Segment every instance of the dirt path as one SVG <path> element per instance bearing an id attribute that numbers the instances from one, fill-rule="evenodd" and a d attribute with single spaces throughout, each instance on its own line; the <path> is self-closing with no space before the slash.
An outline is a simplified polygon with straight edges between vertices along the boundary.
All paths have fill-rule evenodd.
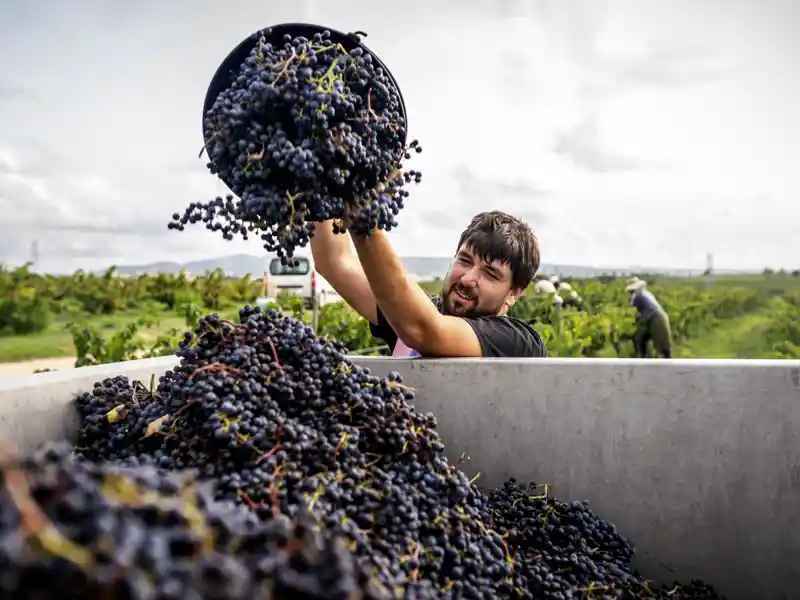
<path id="1" fill-rule="evenodd" d="M 56 357 L 8 363 L 0 363 L 0 378 L 4 378 L 28 375 L 32 374 L 39 369 L 70 370 L 74 368 L 75 358 L 71 357 Z"/>

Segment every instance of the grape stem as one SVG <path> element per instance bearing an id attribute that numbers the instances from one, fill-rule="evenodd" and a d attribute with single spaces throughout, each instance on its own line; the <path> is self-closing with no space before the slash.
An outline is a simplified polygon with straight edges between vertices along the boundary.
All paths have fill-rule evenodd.
<path id="1" fill-rule="evenodd" d="M 417 581 L 419 574 L 419 565 L 415 569 L 413 569 L 410 575 L 410 581 Z M 414 552 L 412 556 L 414 560 L 418 565 L 418 561 L 420 552 L 420 545 L 417 543 Z"/>
<path id="2" fill-rule="evenodd" d="M 454 469 L 458 467 L 462 462 L 470 460 L 469 457 L 467 457 L 465 452 L 462 452 L 462 453 L 457 461 L 452 466 Z"/>
<path id="3" fill-rule="evenodd" d="M 23 471 L 19 466 L 15 454 L 6 444 L 1 444 L 0 449 L 0 459 L 7 463 L 3 466 L 3 484 L 12 501 L 19 511 L 23 528 L 28 530 L 30 536 L 34 539 L 47 551 L 73 563 L 86 573 L 93 567 L 95 561 L 91 553 L 86 549 L 74 543 L 59 532 L 49 520 L 31 495 L 29 483 Z"/>
<path id="4" fill-rule="evenodd" d="M 273 87 L 280 79 L 285 73 L 289 67 L 294 61 L 298 56 L 294 48 L 292 48 L 292 56 L 288 58 L 284 61 L 282 65 L 276 65 L 274 69 L 281 68 L 281 70 L 273 81 L 272 83 Z"/>
<path id="5" fill-rule="evenodd" d="M 241 376 L 241 372 L 237 369 L 221 363 L 211 363 L 196 369 L 189 377 L 190 380 L 199 373 L 204 371 L 215 372 L 221 372 L 239 377 Z"/>
<path id="6" fill-rule="evenodd" d="M 284 426 L 280 425 L 277 431 L 276 440 L 276 444 L 268 451 L 262 454 L 255 462 L 255 464 L 259 464 L 262 461 L 271 456 L 280 449 L 281 445 L 281 441 L 283 434 L 283 427 Z"/>
<path id="7" fill-rule="evenodd" d="M 254 509 L 258 508 L 259 505 L 254 502 L 248 495 L 240 490 L 237 490 L 237 496 L 241 498 L 248 506 L 249 508 Z"/>
<path id="8" fill-rule="evenodd" d="M 373 117 L 377 120 L 378 119 L 377 115 L 373 110 L 371 106 L 371 95 L 372 89 L 370 88 L 367 93 L 367 116 L 369 117 Z"/>
<path id="9" fill-rule="evenodd" d="M 285 239 L 291 232 L 291 229 L 295 223 L 295 215 L 299 212 L 302 219 L 305 215 L 305 210 L 296 210 L 295 203 L 296 200 L 310 193 L 306 191 L 297 193 L 293 195 L 287 191 L 286 194 L 289 202 L 290 214 L 285 230 L 279 236 L 281 240 Z"/>
<path id="10" fill-rule="evenodd" d="M 263 159 L 265 154 L 265 146 L 263 143 L 260 151 L 255 153 L 251 155 L 248 150 L 247 157 L 247 163 L 244 169 L 243 168 L 243 172 L 247 172 L 253 162 L 259 161 Z"/>
<path id="11" fill-rule="evenodd" d="M 276 364 L 279 369 L 282 367 L 278 358 L 278 354 L 275 346 L 271 339 L 268 339 L 267 341 L 270 347 Z"/>
<path id="12" fill-rule="evenodd" d="M 338 456 L 339 453 L 342 448 L 345 447 L 347 440 L 350 436 L 347 432 L 341 434 L 341 436 L 338 443 L 334 449 L 334 456 Z"/>
<path id="13" fill-rule="evenodd" d="M 271 506 L 273 517 L 277 516 L 281 514 L 278 497 L 278 489 L 275 483 L 275 478 L 279 476 L 280 470 L 280 465 L 276 465 L 273 471 L 272 476 L 272 480 L 269 487 L 270 494 Z"/>
<path id="14" fill-rule="evenodd" d="M 242 344 L 246 344 L 246 337 L 247 329 L 245 325 L 233 323 L 234 322 L 227 320 L 223 319 L 219 322 L 229 325 L 234 331 L 234 333 L 241 332 L 242 336 Z M 232 341 L 232 338 L 227 338 L 224 333 L 216 332 L 221 334 L 222 341 L 228 343 Z"/>

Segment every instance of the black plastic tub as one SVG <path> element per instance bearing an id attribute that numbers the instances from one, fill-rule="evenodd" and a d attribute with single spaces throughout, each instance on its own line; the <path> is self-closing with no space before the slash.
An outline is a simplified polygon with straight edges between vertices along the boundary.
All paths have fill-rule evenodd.
<path id="1" fill-rule="evenodd" d="M 368 35 L 360 31 L 344 33 L 326 26 L 303 23 L 286 23 L 276 25 L 254 32 L 236 46 L 225 58 L 216 71 L 208 87 L 204 102 L 201 123 L 205 143 L 210 142 L 207 138 L 204 123 L 206 114 L 210 110 L 219 94 L 231 85 L 238 73 L 240 67 L 248 57 L 261 34 L 265 36 L 265 41 L 280 47 L 283 43 L 283 36 L 288 34 L 295 38 L 301 36 L 311 39 L 314 34 L 329 30 L 331 42 L 340 44 L 348 51 L 356 47 L 362 48 L 364 52 L 369 53 L 377 64 L 381 66 L 397 89 L 400 100 L 400 111 L 406 125 L 405 130 L 407 136 L 408 124 L 405 104 L 399 85 L 391 72 L 375 53 L 366 46 L 361 39 Z"/>

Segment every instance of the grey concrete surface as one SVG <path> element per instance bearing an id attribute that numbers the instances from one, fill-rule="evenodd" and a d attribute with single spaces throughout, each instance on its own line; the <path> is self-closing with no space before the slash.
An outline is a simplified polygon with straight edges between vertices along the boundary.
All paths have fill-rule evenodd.
<path id="1" fill-rule="evenodd" d="M 417 360 L 359 357 L 354 361 L 371 367 L 376 373 L 401 372 L 407 384 L 417 389 L 416 409 L 437 414 L 439 429 L 451 460 L 465 453 L 471 459 L 461 466 L 471 474 L 482 473 L 478 483 L 493 487 L 509 476 L 551 484 L 555 497 L 588 501 L 596 512 L 637 543 L 637 564 L 646 577 L 665 583 L 701 578 L 715 585 L 732 600 L 800 598 L 796 583 L 800 576 L 800 361 L 646 360 L 552 359 L 529 361 L 505 360 Z M 77 422 L 69 403 L 74 395 L 106 376 L 123 373 L 146 382 L 175 364 L 174 358 L 116 364 L 0 380 L 0 436 L 28 451 L 43 441 L 73 436 Z"/>

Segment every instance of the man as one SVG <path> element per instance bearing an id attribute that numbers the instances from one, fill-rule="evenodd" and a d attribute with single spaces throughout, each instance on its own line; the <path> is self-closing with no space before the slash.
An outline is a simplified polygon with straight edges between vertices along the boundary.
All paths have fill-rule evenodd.
<path id="1" fill-rule="evenodd" d="M 540 335 L 527 324 L 505 314 L 524 292 L 539 266 L 540 258 L 538 243 L 532 231 L 522 222 L 502 212 L 492 211 L 477 215 L 462 234 L 440 298 L 431 299 L 422 288 L 408 277 L 385 232 L 377 230 L 368 236 L 334 233 L 332 221 L 318 223 L 310 245 L 317 270 L 355 311 L 369 321 L 373 335 L 386 341 L 393 350 L 392 356 L 454 357 L 545 357 L 546 349 Z"/>
<path id="2" fill-rule="evenodd" d="M 652 341 L 656 352 L 665 358 L 671 358 L 671 331 L 668 316 L 652 293 L 646 289 L 647 283 L 636 276 L 627 281 L 626 289 L 631 295 L 631 305 L 637 309 L 637 327 L 634 337 L 634 345 L 638 358 L 644 358 L 649 357 L 649 342 Z"/>

